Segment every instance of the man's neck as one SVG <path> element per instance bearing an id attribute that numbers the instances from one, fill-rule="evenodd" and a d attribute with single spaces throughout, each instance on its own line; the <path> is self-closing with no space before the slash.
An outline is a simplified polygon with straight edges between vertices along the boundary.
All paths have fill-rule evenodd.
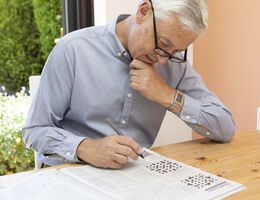
<path id="1" fill-rule="evenodd" d="M 127 17 L 127 18 L 120 21 L 116 24 L 116 34 L 119 40 L 127 51 L 128 49 L 128 38 L 133 18 L 134 20 L 133 16 L 131 16 Z"/>

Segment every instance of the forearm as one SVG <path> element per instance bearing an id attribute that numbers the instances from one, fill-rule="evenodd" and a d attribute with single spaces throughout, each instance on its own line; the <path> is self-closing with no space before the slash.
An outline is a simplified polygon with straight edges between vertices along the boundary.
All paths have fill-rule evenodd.
<path id="1" fill-rule="evenodd" d="M 226 142 L 230 141 L 234 134 L 235 130 L 235 125 L 230 112 L 218 101 L 216 97 L 209 93 L 212 101 L 208 100 L 204 102 L 203 100 L 199 100 L 184 94 L 183 99 L 184 99 L 179 112 L 177 113 L 173 112 L 176 114 L 193 129 L 200 134 L 213 140 L 221 142 Z M 158 95 L 156 99 L 156 102 L 167 108 L 173 103 L 177 91 L 175 89 L 165 86 Z"/>
<path id="2" fill-rule="evenodd" d="M 173 88 L 172 88 L 165 84 L 163 88 L 162 88 L 160 92 L 159 91 L 157 96 L 156 94 L 156 97 L 154 101 L 159 104 L 166 108 L 167 108 L 172 104 L 174 97 L 176 93 L 176 90 Z"/>
<path id="3" fill-rule="evenodd" d="M 185 98 L 184 105 L 182 111 L 179 116 L 193 129 L 200 134 L 213 140 L 221 142 L 226 142 L 230 141 L 233 136 L 235 132 L 235 124 L 232 118 L 230 111 L 222 105 L 215 102 L 206 102 L 200 101 L 186 95 L 185 94 Z"/>
<path id="4" fill-rule="evenodd" d="M 77 161 L 76 150 L 79 143 L 83 138 L 66 130 L 59 128 L 64 116 L 71 104 L 71 96 L 73 88 L 74 76 L 74 64 L 73 49 L 71 45 L 62 40 L 61 40 L 52 51 L 47 60 L 41 76 L 40 84 L 30 109 L 23 132 L 23 140 L 27 147 L 32 149 L 40 154 L 41 159 L 59 159 L 65 162 L 73 162 Z M 45 157 L 44 155 L 49 155 Z"/>
<path id="5" fill-rule="evenodd" d="M 181 65 L 181 63 L 178 67 L 166 68 L 170 71 L 162 72 L 167 84 L 171 85 L 171 88 L 175 88 L 184 94 L 184 100 L 182 108 L 180 111 L 175 113 L 178 116 L 189 126 L 200 134 L 213 140 L 221 142 L 226 142 L 230 141 L 233 136 L 235 132 L 235 124 L 232 118 L 232 114 L 231 113 L 215 94 L 208 90 L 203 81 L 199 75 L 191 66 L 188 62 L 186 63 Z M 163 106 L 167 108 L 167 104 Z"/>
<path id="6" fill-rule="evenodd" d="M 40 154 L 46 159 L 50 161 L 53 160 L 54 163 L 59 162 L 78 162 L 76 152 L 77 148 L 81 141 L 85 139 L 84 137 L 77 136 L 65 130 L 60 128 L 43 126 L 43 127 L 40 126 L 36 127 L 23 127 L 23 140 L 27 148 L 31 148 L 35 151 Z"/>

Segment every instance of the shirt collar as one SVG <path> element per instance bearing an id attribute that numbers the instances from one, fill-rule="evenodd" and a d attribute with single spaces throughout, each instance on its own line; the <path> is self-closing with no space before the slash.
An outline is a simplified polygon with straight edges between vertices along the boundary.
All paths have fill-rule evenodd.
<path id="1" fill-rule="evenodd" d="M 115 55 L 115 56 L 124 58 L 128 60 L 129 61 L 133 60 L 132 59 L 131 55 L 129 53 L 124 47 L 118 38 L 116 34 L 116 24 L 121 21 L 130 16 L 131 15 L 120 15 L 113 23 L 109 24 L 108 25 L 108 35 L 114 51 Z"/>

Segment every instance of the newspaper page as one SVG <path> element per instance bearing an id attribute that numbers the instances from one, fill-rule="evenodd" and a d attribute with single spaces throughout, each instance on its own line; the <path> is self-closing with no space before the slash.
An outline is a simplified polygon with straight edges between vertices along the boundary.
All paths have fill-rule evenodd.
<path id="1" fill-rule="evenodd" d="M 106 192 L 117 199 L 134 200 L 144 199 L 155 200 L 163 200 L 167 199 L 172 200 L 183 199 L 221 199 L 245 188 L 242 185 L 214 175 L 165 157 L 147 149 L 144 152 L 145 159 L 140 158 L 136 161 L 130 161 L 122 170 L 112 170 L 96 168 L 88 165 L 79 167 L 61 169 L 63 172 L 87 184 L 90 184 L 98 190 Z"/>
<path id="2" fill-rule="evenodd" d="M 145 148 L 143 155 L 146 157 L 144 159 L 140 158 L 136 161 L 130 160 L 129 163 L 119 170 L 106 169 L 98 168 L 88 165 L 77 167 L 64 168 L 60 170 L 54 170 L 51 174 L 49 170 L 43 171 L 32 176 L 23 184 L 21 188 L 16 186 L 5 190 L 5 192 L 0 192 L 0 197 L 6 197 L 1 195 L 14 192 L 20 197 L 24 194 L 27 198 L 4 198 L 7 199 L 31 199 L 36 200 L 41 199 L 56 199 L 60 198 L 73 200 L 90 199 L 97 199 L 140 200 L 187 200 L 221 199 L 244 189 L 243 185 L 214 175 L 200 170 L 177 161 L 167 158 Z M 31 195 L 29 197 L 25 195 L 27 193 Z M 44 192 L 44 198 L 42 196 Z"/>
<path id="3" fill-rule="evenodd" d="M 115 200 L 107 194 L 100 192 L 93 188 L 82 183 L 71 177 L 66 175 L 60 171 L 56 169 L 50 169 L 48 170 L 41 171 L 30 176 L 24 180 L 24 181 L 5 189 L 0 190 L 0 199 L 3 200 L 63 200 Z"/>

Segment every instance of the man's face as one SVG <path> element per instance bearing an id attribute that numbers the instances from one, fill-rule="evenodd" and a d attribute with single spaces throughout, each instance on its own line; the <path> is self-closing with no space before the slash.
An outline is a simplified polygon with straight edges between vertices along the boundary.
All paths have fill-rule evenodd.
<path id="1" fill-rule="evenodd" d="M 128 48 L 133 58 L 138 59 L 144 62 L 151 64 L 158 62 L 164 65 L 167 61 L 169 59 L 155 54 L 153 50 L 155 46 L 154 39 L 154 29 L 152 16 L 152 12 L 150 12 L 144 16 L 142 20 L 136 21 L 136 23 L 131 30 L 129 35 L 128 42 Z M 178 51 L 185 50 L 190 44 L 194 42 L 198 35 L 190 31 L 186 30 L 179 24 L 177 20 L 172 19 L 171 21 L 164 21 L 157 19 L 156 20 L 157 36 L 158 46 L 164 50 L 174 55 Z"/>

